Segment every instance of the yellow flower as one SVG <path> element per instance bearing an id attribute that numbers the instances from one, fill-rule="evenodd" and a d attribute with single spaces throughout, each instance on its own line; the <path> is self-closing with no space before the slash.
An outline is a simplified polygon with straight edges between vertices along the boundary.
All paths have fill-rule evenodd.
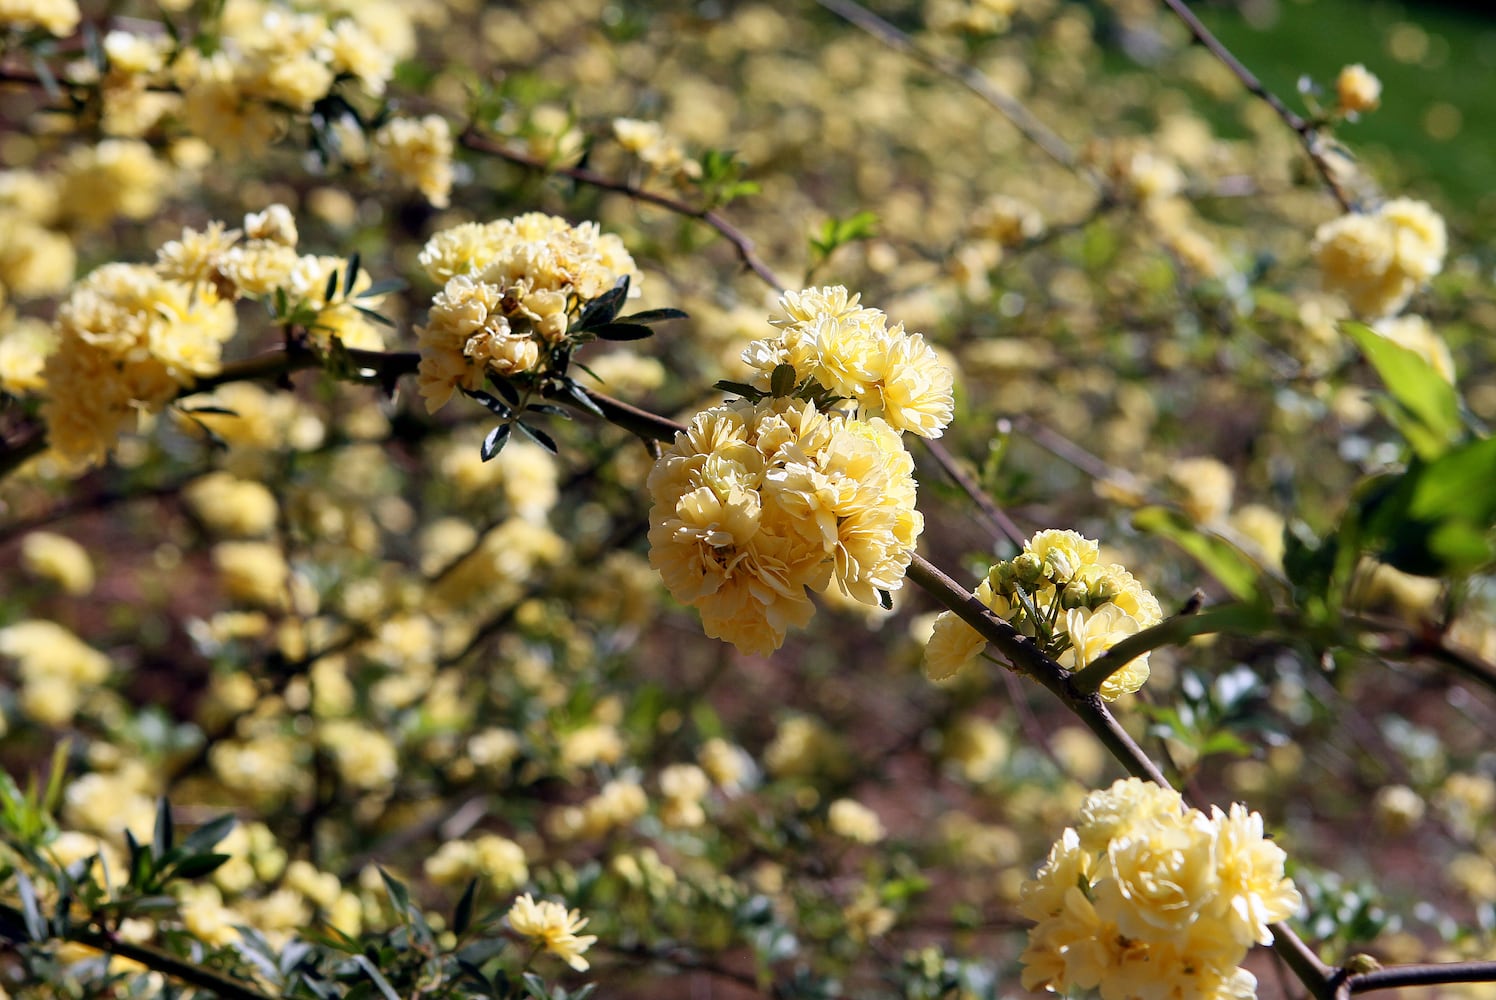
<path id="1" fill-rule="evenodd" d="M 567 911 L 563 904 L 547 900 L 537 902 L 527 893 L 518 898 L 508 912 L 506 918 L 511 928 L 520 935 L 530 939 L 564 960 L 576 971 L 585 971 L 590 965 L 581 955 L 597 940 L 595 935 L 576 935 L 589 922 L 576 910 Z"/>
<path id="2" fill-rule="evenodd" d="M 27 534 L 22 542 L 21 563 L 29 574 L 55 582 L 71 595 L 80 596 L 89 592 L 94 584 L 94 568 L 86 550 L 74 540 L 54 533 L 37 531 Z"/>
<path id="3" fill-rule="evenodd" d="M 867 807 L 851 799 L 838 799 L 831 804 L 828 811 L 828 827 L 836 835 L 861 844 L 873 844 L 883 839 L 885 832 L 883 825 L 877 814 Z"/>
<path id="4" fill-rule="evenodd" d="M 843 592 L 868 605 L 900 587 L 924 519 L 914 507 L 913 465 L 896 432 L 881 420 L 864 421 L 820 413 L 811 402 L 774 397 L 758 403 L 739 401 L 702 412 L 657 461 L 648 482 L 654 501 L 651 511 L 650 560 L 675 598 L 699 608 L 706 633 L 761 656 L 779 648 L 789 627 L 804 625 L 815 612 L 807 591 L 825 589 L 834 580 Z"/>
<path id="5" fill-rule="evenodd" d="M 375 133 L 375 146 L 379 162 L 405 183 L 418 189 L 435 208 L 445 208 L 449 202 L 449 195 L 453 180 L 453 142 L 449 123 L 439 115 L 428 115 L 418 119 L 394 117 Z"/>
<path id="6" fill-rule="evenodd" d="M 1342 68 L 1337 77 L 1336 84 L 1336 92 L 1341 113 L 1354 114 L 1378 108 L 1382 86 L 1380 80 L 1361 64 L 1351 64 Z"/>
<path id="7" fill-rule="evenodd" d="M 926 645 L 922 662 L 925 674 L 931 681 L 940 681 L 950 678 L 978 657 L 987 644 L 985 638 L 963 620 L 950 611 L 944 611 L 935 619 L 933 631 Z"/>

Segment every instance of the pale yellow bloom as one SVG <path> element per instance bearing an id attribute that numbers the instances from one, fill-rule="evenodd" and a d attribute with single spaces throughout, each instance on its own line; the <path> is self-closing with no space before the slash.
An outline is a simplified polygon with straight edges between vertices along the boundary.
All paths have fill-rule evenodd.
<path id="1" fill-rule="evenodd" d="M 1336 78 L 1336 92 L 1340 111 L 1344 113 L 1355 114 L 1376 109 L 1379 105 L 1382 86 L 1380 80 L 1366 69 L 1364 65 L 1358 63 L 1344 66 Z"/>
<path id="2" fill-rule="evenodd" d="M 547 900 L 537 902 L 527 893 L 518 898 L 507 913 L 506 918 L 512 930 L 561 958 L 576 971 L 585 971 L 590 965 L 581 955 L 596 941 L 596 936 L 576 934 L 589 922 L 576 910 L 567 911 L 563 904 Z"/>
<path id="3" fill-rule="evenodd" d="M 882 822 L 875 812 L 855 800 L 842 798 L 832 802 L 828 811 L 828 827 L 836 835 L 861 844 L 873 844 L 883 839 L 885 832 Z"/>
<path id="4" fill-rule="evenodd" d="M 0 0 L 0 27 L 23 30 L 39 27 L 58 37 L 68 36 L 77 28 L 81 15 L 76 0 Z"/>
<path id="5" fill-rule="evenodd" d="M 74 540 L 51 532 L 35 531 L 26 535 L 22 542 L 21 560 L 24 568 L 32 575 L 55 582 L 71 595 L 80 596 L 89 592 L 94 584 L 94 569 L 87 551 Z"/>
<path id="6" fill-rule="evenodd" d="M 428 115 L 419 119 L 395 118 L 384 125 L 374 134 L 377 160 L 405 183 L 418 189 L 434 207 L 443 208 L 447 206 L 453 179 L 453 144 L 450 126 L 440 115 Z"/>
<path id="7" fill-rule="evenodd" d="M 1213 807 L 1209 815 L 1186 807 L 1175 790 L 1129 778 L 1086 797 L 1078 829 L 1065 829 L 1045 864 L 1020 890 L 1020 913 L 1036 922 L 1022 957 L 1026 989 L 1098 989 L 1104 1000 L 1177 997 L 1243 998 L 1255 996 L 1255 980 L 1238 966 L 1251 946 L 1273 940 L 1268 924 L 1292 916 L 1302 903 L 1298 892 L 1283 874 L 1284 852 L 1264 836 L 1261 817 L 1237 804 L 1226 814 Z"/>

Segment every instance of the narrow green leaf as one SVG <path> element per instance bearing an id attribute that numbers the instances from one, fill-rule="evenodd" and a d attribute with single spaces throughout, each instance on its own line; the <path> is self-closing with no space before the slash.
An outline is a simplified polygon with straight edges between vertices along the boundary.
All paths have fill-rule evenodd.
<path id="1" fill-rule="evenodd" d="M 360 966 L 380 993 L 387 1000 L 401 1000 L 384 976 L 365 955 L 360 954 L 353 957 L 353 961 Z"/>
<path id="2" fill-rule="evenodd" d="M 399 881 L 392 876 L 381 866 L 377 868 L 380 876 L 383 881 L 392 904 L 403 917 L 408 917 L 411 910 L 410 898 L 407 888 Z"/>
<path id="3" fill-rule="evenodd" d="M 571 412 L 559 405 L 547 403 L 532 403 L 526 408 L 526 412 L 535 412 L 555 416 L 561 419 L 569 421 L 573 419 Z"/>
<path id="4" fill-rule="evenodd" d="M 612 322 L 628 294 L 630 279 L 628 275 L 623 275 L 618 280 L 614 287 L 588 304 L 579 316 L 575 331 L 589 330 L 596 326 Z"/>
<path id="5" fill-rule="evenodd" d="M 374 322 L 392 329 L 396 328 L 396 323 L 391 319 L 374 310 L 362 306 L 355 303 L 354 306 L 355 310 L 368 319 Z"/>
<path id="6" fill-rule="evenodd" d="M 201 826 L 183 840 L 182 847 L 184 853 L 190 855 L 198 855 L 214 847 L 230 833 L 237 823 L 236 817 L 227 814 L 216 818 Z"/>
<path id="7" fill-rule="evenodd" d="M 605 413 L 582 387 L 573 380 L 567 378 L 563 384 L 565 390 L 571 398 L 575 400 L 580 407 L 598 417 L 602 419 L 606 419 Z"/>
<path id="8" fill-rule="evenodd" d="M 514 425 L 523 433 L 552 454 L 559 454 L 558 445 L 550 435 L 536 427 L 517 421 Z"/>
<path id="9" fill-rule="evenodd" d="M 761 400 L 766 395 L 763 391 L 749 384 L 725 379 L 714 382 L 714 388 L 724 392 L 736 394 L 753 401 Z"/>
<path id="10" fill-rule="evenodd" d="M 888 590 L 878 590 L 879 602 L 881 608 L 886 611 L 891 611 L 893 608 L 893 600 L 892 595 Z"/>
<path id="11" fill-rule="evenodd" d="M 361 264 L 360 253 L 356 250 L 349 255 L 343 283 L 343 294 L 344 298 L 351 296 L 353 288 L 358 278 Z"/>
<path id="12" fill-rule="evenodd" d="M 512 407 L 518 407 L 520 403 L 520 397 L 517 388 L 505 379 L 499 378 L 490 378 L 490 383 L 503 399 Z"/>
<path id="13" fill-rule="evenodd" d="M 674 308 L 659 308 L 619 317 L 618 322 L 640 324 L 650 324 L 665 321 L 689 318 L 689 314 L 682 310 Z"/>
<path id="14" fill-rule="evenodd" d="M 225 854 L 213 853 L 190 856 L 186 858 L 171 869 L 167 875 L 168 878 L 192 879 L 199 878 L 216 870 L 229 860 L 232 856 Z"/>
<path id="15" fill-rule="evenodd" d="M 472 398 L 500 417 L 508 418 L 512 412 L 509 406 L 488 392 L 481 390 L 473 390 L 466 393 Z"/>
<path id="16" fill-rule="evenodd" d="M 358 298 L 373 298 L 405 290 L 407 282 L 397 278 L 390 278 L 377 281 L 358 293 Z"/>
<path id="17" fill-rule="evenodd" d="M 483 441 L 480 454 L 482 461 L 487 462 L 496 456 L 504 447 L 510 436 L 512 424 L 503 424 L 496 427 L 489 432 Z"/>
<path id="18" fill-rule="evenodd" d="M 35 942 L 43 942 L 49 938 L 47 922 L 41 913 L 34 885 L 25 872 L 16 871 L 17 888 L 21 898 L 23 919 L 30 939 Z"/>
<path id="19" fill-rule="evenodd" d="M 468 883 L 463 894 L 456 905 L 453 921 L 453 930 L 456 936 L 460 938 L 465 934 L 471 923 L 478 885 L 478 880 L 474 877 Z"/>
<path id="20" fill-rule="evenodd" d="M 1182 513 L 1159 507 L 1149 507 L 1135 512 L 1132 524 L 1139 530 L 1164 537 L 1182 549 L 1218 580 L 1234 596 L 1243 602 L 1256 599 L 1261 570 L 1247 555 L 1220 537 L 1200 530 Z"/>
<path id="21" fill-rule="evenodd" d="M 607 322 L 587 328 L 589 332 L 595 334 L 599 339 L 617 342 L 621 342 L 641 340 L 652 336 L 654 332 L 650 326 L 636 323 L 618 322 Z"/>
<path id="22" fill-rule="evenodd" d="M 328 303 L 335 301 L 339 282 L 340 275 L 339 270 L 335 268 L 330 272 L 324 289 L 323 302 Z"/>
<path id="23" fill-rule="evenodd" d="M 170 852 L 174 844 L 174 826 L 171 807 L 167 798 L 163 795 L 159 800 L 155 823 L 152 851 L 155 859 L 159 861 Z"/>

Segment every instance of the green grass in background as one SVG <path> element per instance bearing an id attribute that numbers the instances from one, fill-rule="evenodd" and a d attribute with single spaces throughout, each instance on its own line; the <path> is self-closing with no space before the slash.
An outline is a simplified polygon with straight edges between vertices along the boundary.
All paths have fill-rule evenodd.
<path id="1" fill-rule="evenodd" d="M 1373 174 L 1387 189 L 1415 195 L 1436 196 L 1484 234 L 1496 230 L 1496 4 L 1488 12 L 1426 4 L 1357 0 L 1277 0 L 1230 8 L 1200 5 L 1196 11 L 1224 43 L 1276 93 L 1297 111 L 1304 108 L 1297 91 L 1298 79 L 1307 73 L 1325 91 L 1324 102 L 1332 103 L 1334 79 L 1342 65 L 1360 62 L 1379 77 L 1384 85 L 1381 108 L 1341 127 L 1338 135 L 1370 165 Z"/>

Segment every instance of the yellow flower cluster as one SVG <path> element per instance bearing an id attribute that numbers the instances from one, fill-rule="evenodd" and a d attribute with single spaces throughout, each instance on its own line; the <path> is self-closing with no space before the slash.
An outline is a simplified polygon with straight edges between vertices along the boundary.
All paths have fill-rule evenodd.
<path id="1" fill-rule="evenodd" d="M 432 413 L 445 404 L 457 389 L 476 391 L 490 374 L 506 377 L 535 370 L 546 352 L 560 343 L 583 306 L 612 289 L 621 277 L 630 277 L 630 296 L 637 295 L 639 272 L 619 237 L 602 233 L 594 222 L 572 226 L 563 219 L 536 212 L 508 220 L 463 224 L 436 233 L 421 252 L 420 263 L 432 280 L 446 283 L 433 301 L 427 325 L 418 331 L 421 359 L 418 373 L 419 389 Z"/>
<path id="2" fill-rule="evenodd" d="M 86 694 L 106 681 L 110 673 L 110 661 L 104 654 L 90 647 L 69 630 L 52 621 L 36 619 L 17 622 L 0 630 L 0 655 L 16 660 L 16 672 L 22 682 L 17 704 L 25 716 L 44 725 L 62 726 L 72 722 Z"/>
<path id="3" fill-rule="evenodd" d="M 575 970 L 584 972 L 590 965 L 582 955 L 596 940 L 596 936 L 576 934 L 589 922 L 576 910 L 567 911 L 563 904 L 547 900 L 537 902 L 527 893 L 518 898 L 507 913 L 506 919 L 514 932 L 533 941 L 564 960 Z"/>
<path id="4" fill-rule="evenodd" d="M 781 328 L 778 336 L 751 342 L 742 355 L 744 361 L 759 372 L 755 383 L 764 390 L 770 389 L 774 371 L 783 364 L 793 367 L 795 386 L 811 381 L 835 395 L 854 400 L 862 417 L 879 416 L 897 431 L 909 431 L 927 438 L 939 437 L 954 415 L 953 373 L 919 333 L 906 333 L 900 323 L 890 328 L 882 311 L 860 305 L 860 297 L 840 285 L 786 292 L 779 301 L 785 317 L 775 323 Z"/>
<path id="5" fill-rule="evenodd" d="M 1301 895 L 1284 873 L 1285 852 L 1265 836 L 1261 815 L 1234 803 L 1227 813 L 1213 806 L 1209 814 L 1185 808 L 1177 791 L 1132 778 L 1090 794 L 1081 806 L 1079 824 L 1064 831 L 1036 876 L 1021 887 L 1020 913 L 1036 922 L 1023 955 L 1023 987 L 1064 993 L 1077 989 L 1098 989 L 1102 1000 L 1241 1000 L 1255 996 L 1256 979 L 1239 965 L 1251 945 L 1272 943 L 1270 924 L 1291 917 L 1301 906 Z"/>
<path id="6" fill-rule="evenodd" d="M 34 28 L 40 28 L 55 36 L 63 37 L 71 34 L 78 25 L 81 15 L 76 0 L 0 0 L 0 27 L 22 31 Z"/>
<path id="7" fill-rule="evenodd" d="M 865 604 L 879 604 L 879 592 L 899 590 L 924 519 L 916 509 L 913 463 L 897 431 L 882 419 L 859 420 L 817 410 L 813 403 L 778 396 L 757 402 L 737 401 L 701 412 L 656 463 L 647 483 L 651 492 L 650 560 L 675 598 L 699 609 L 706 634 L 731 642 L 746 653 L 767 654 L 780 647 L 789 627 L 806 625 L 815 610 L 807 591 L 824 591 L 834 579 L 844 592 Z"/>
<path id="8" fill-rule="evenodd" d="M 1415 290 L 1441 271 L 1448 246 L 1445 220 L 1425 202 L 1405 198 L 1389 200 L 1372 213 L 1351 213 L 1322 224 L 1316 232 L 1313 248 L 1326 288 L 1343 296 L 1356 314 L 1373 318 L 1392 315 L 1404 307 Z"/>
<path id="9" fill-rule="evenodd" d="M 701 176 L 701 167 L 698 162 L 687 157 L 679 143 L 665 132 L 662 126 L 657 122 L 626 118 L 616 118 L 612 124 L 614 135 L 620 145 L 633 154 L 652 171 L 670 178 L 694 178 Z"/>
<path id="10" fill-rule="evenodd" d="M 1099 544 L 1072 531 L 1048 530 L 1035 534 L 1016 558 L 996 563 L 976 589 L 974 594 L 998 616 L 1032 639 L 1065 667 L 1079 671 L 1125 637 L 1159 623 L 1163 619 L 1159 602 L 1123 566 L 1099 562 Z M 925 651 L 924 668 L 931 680 L 947 679 L 980 654 L 986 643 L 979 633 L 948 610 L 938 616 Z M 1150 675 L 1146 653 L 1122 666 L 1103 683 L 1099 694 L 1108 701 L 1138 690 Z"/>
<path id="11" fill-rule="evenodd" d="M 211 286 L 175 280 L 148 266 L 118 263 L 102 266 L 76 285 L 67 301 L 59 307 L 54 322 L 58 345 L 42 370 L 48 396 L 42 407 L 53 451 L 70 465 L 81 466 L 101 461 L 114 440 L 141 414 L 158 411 L 197 378 L 218 372 L 222 345 L 236 332 L 234 307 Z"/>
<path id="12" fill-rule="evenodd" d="M 263 153 L 283 128 L 286 112 L 306 113 L 343 78 L 353 79 L 366 94 L 381 95 L 397 60 L 411 54 L 413 39 L 409 20 L 389 4 L 348 5 L 345 11 L 321 13 L 266 0 L 231 0 L 220 15 L 221 43 L 213 55 L 201 56 L 194 47 L 186 47 L 169 70 L 183 94 L 183 115 L 190 130 L 224 156 L 237 157 Z"/>
<path id="13" fill-rule="evenodd" d="M 453 142 L 449 123 L 439 115 L 428 115 L 421 118 L 394 118 L 377 130 L 374 136 L 375 161 L 406 184 L 419 190 L 435 208 L 447 208 L 453 177 Z"/>
<path id="14" fill-rule="evenodd" d="M 242 230 L 227 230 L 221 222 L 212 222 L 201 232 L 188 228 L 179 239 L 164 244 L 158 251 L 157 271 L 178 281 L 209 284 L 221 297 L 262 299 L 282 290 L 289 306 L 311 312 L 305 328 L 324 350 L 335 337 L 348 348 L 378 350 L 384 346 L 380 329 L 357 308 L 376 309 L 383 297 L 362 294 L 372 285 L 372 277 L 362 269 L 349 290 L 343 276 L 348 263 L 339 257 L 297 253 L 299 234 L 294 217 L 287 207 L 278 203 L 245 216 Z M 327 294 L 334 273 L 332 297 Z"/>

